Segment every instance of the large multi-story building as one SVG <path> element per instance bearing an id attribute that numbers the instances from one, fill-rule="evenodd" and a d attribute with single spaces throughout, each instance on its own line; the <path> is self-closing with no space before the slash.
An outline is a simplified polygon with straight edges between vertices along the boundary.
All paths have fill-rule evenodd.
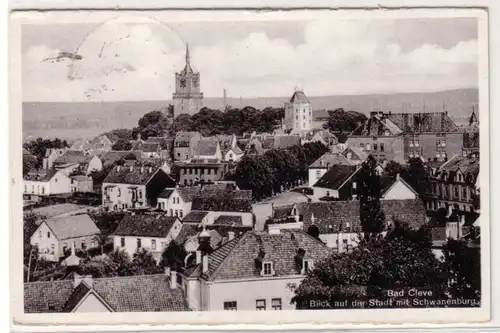
<path id="1" fill-rule="evenodd" d="M 303 91 L 295 91 L 289 102 L 285 102 L 285 116 L 284 125 L 285 129 L 290 130 L 294 132 L 301 131 L 309 131 L 311 128 L 313 116 L 312 115 L 312 105 L 306 96 Z"/>
<path id="2" fill-rule="evenodd" d="M 186 54 L 185 59 L 186 63 L 184 69 L 179 73 L 175 73 L 176 89 L 173 95 L 174 109 L 174 118 L 181 114 L 188 114 L 192 115 L 198 112 L 202 107 L 203 94 L 200 90 L 200 74 L 194 71 L 191 67 L 189 49 L 186 45 Z"/>
<path id="3" fill-rule="evenodd" d="M 436 113 L 386 113 L 378 112 L 372 112 L 368 120 L 349 135 L 348 146 L 358 147 L 380 160 L 392 160 L 403 163 L 412 158 L 418 158 L 444 160 L 458 154 L 462 155 L 463 133 L 451 119 L 446 112 Z"/>

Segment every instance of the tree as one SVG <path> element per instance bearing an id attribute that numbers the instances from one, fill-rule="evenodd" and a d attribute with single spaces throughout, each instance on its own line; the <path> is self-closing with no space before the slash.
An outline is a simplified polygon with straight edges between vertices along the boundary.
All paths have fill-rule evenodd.
<path id="1" fill-rule="evenodd" d="M 394 228 L 389 231 L 386 237 L 381 237 L 371 242 L 361 241 L 358 247 L 349 252 L 335 253 L 315 264 L 314 268 L 299 285 L 290 285 L 295 295 L 291 301 L 299 308 L 307 307 L 308 302 L 313 299 L 328 300 L 332 301 L 350 298 L 364 300 L 372 298 L 383 299 L 386 294 L 385 290 L 408 287 L 431 290 L 436 298 L 445 297 L 446 285 L 446 277 L 442 270 L 442 265 L 433 254 L 430 244 L 430 234 L 428 229 L 413 230 L 402 224 L 396 223 Z"/>
<path id="2" fill-rule="evenodd" d="M 327 122 L 323 128 L 328 129 L 333 132 L 349 133 L 355 130 L 360 124 L 364 123 L 367 119 L 365 115 L 355 111 L 346 111 L 342 108 L 339 108 L 332 111 L 328 111 L 329 117 Z"/>
<path id="3" fill-rule="evenodd" d="M 481 265 L 480 252 L 478 249 L 469 247 L 465 240 L 457 240 L 449 239 L 443 249 L 446 270 L 448 274 L 449 287 L 452 297 L 457 298 L 473 299 L 477 301 L 481 300 Z"/>
<path id="4" fill-rule="evenodd" d="M 160 272 L 160 270 L 155 260 L 150 252 L 143 248 L 136 250 L 133 256 L 132 264 L 134 275 L 147 275 L 156 274 Z"/>
<path id="5" fill-rule="evenodd" d="M 135 275 L 136 270 L 128 254 L 124 250 L 120 250 L 116 249 L 108 255 L 112 262 L 115 268 L 117 276 L 130 276 Z"/>
<path id="6" fill-rule="evenodd" d="M 132 149 L 132 145 L 129 140 L 125 139 L 120 139 L 116 141 L 112 147 L 113 150 L 123 151 L 127 151 Z"/>
<path id="7" fill-rule="evenodd" d="M 405 168 L 401 175 L 416 192 L 422 197 L 424 197 L 426 192 L 426 188 L 428 184 L 429 173 L 422 160 L 418 158 L 412 158 L 408 161 L 408 165 Z"/>
<path id="8" fill-rule="evenodd" d="M 389 177 L 394 178 L 399 174 L 403 173 L 403 172 L 405 169 L 402 165 L 394 161 L 389 161 L 384 169 L 384 174 Z"/>
<path id="9" fill-rule="evenodd" d="M 378 236 L 385 229 L 385 217 L 380 205 L 381 191 L 381 180 L 376 171 L 377 161 L 370 155 L 365 163 L 364 162 L 357 176 L 357 187 L 360 204 L 360 220 L 365 240 L 368 241 Z"/>
<path id="10" fill-rule="evenodd" d="M 160 263 L 160 267 L 168 267 L 174 270 L 178 270 L 184 266 L 184 260 L 187 254 L 183 246 L 179 246 L 173 239 L 162 253 L 162 259 Z"/>
<path id="11" fill-rule="evenodd" d="M 27 174 L 32 169 L 37 167 L 38 163 L 38 162 L 37 158 L 31 155 L 23 155 L 23 176 Z"/>
<path id="12" fill-rule="evenodd" d="M 36 139 L 23 144 L 23 148 L 27 149 L 28 151 L 36 157 L 39 165 L 41 165 L 43 159 L 45 155 L 47 149 L 54 148 L 64 148 L 69 146 L 66 140 L 61 140 L 57 138 L 52 140 L 48 139 L 38 138 Z"/>

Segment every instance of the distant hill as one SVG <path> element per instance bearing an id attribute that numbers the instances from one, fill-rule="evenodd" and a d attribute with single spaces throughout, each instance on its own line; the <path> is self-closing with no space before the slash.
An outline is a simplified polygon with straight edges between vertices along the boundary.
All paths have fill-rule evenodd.
<path id="1" fill-rule="evenodd" d="M 26 139 L 39 136 L 46 137 L 57 137 L 72 140 L 83 137 L 90 138 L 107 131 L 118 128 L 131 128 L 137 125 L 138 119 L 144 114 L 153 110 L 168 107 L 170 100 L 160 101 L 93 102 L 23 102 L 23 137 Z M 445 108 L 458 125 L 464 123 L 469 115 L 473 107 L 478 108 L 478 89 L 461 89 L 430 93 L 407 93 L 359 95 L 319 96 L 308 96 L 315 110 L 343 108 L 368 114 L 372 111 L 376 110 L 413 113 L 418 112 L 440 112 Z M 267 107 L 281 107 L 289 97 L 267 97 L 265 98 L 226 98 L 227 104 L 236 108 L 251 106 L 260 109 Z M 205 107 L 223 109 L 223 98 L 205 98 L 204 103 Z"/>

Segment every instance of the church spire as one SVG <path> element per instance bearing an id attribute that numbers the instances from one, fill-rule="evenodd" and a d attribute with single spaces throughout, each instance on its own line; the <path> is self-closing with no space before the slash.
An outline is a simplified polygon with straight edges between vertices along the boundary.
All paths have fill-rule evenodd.
<path id="1" fill-rule="evenodd" d="M 188 43 L 186 43 L 186 47 L 185 62 L 185 72 L 193 72 L 193 71 L 190 64 L 190 58 L 189 47 Z"/>

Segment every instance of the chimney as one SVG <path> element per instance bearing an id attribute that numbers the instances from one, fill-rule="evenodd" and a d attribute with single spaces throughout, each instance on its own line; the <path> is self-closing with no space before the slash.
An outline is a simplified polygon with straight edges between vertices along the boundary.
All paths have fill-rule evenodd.
<path id="1" fill-rule="evenodd" d="M 320 166 L 323 166 L 324 162 L 323 160 L 320 160 Z"/>
<path id="2" fill-rule="evenodd" d="M 315 222 L 315 217 L 313 212 L 311 212 L 311 223 L 314 224 Z"/>
<path id="3" fill-rule="evenodd" d="M 400 176 L 399 172 L 396 176 L 396 180 L 399 181 L 400 177 Z"/>
<path id="4" fill-rule="evenodd" d="M 151 167 L 149 167 L 149 173 L 152 173 L 153 172 L 153 168 Z"/>
<path id="5" fill-rule="evenodd" d="M 202 254 L 201 250 L 197 250 L 196 253 L 196 264 L 201 264 L 202 258 Z"/>
<path id="6" fill-rule="evenodd" d="M 228 240 L 233 240 L 235 235 L 234 231 L 229 231 L 228 234 Z"/>
<path id="7" fill-rule="evenodd" d="M 203 255 L 202 260 L 202 271 L 203 273 L 207 273 L 208 271 L 209 266 L 208 259 L 208 255 Z"/>
<path id="8" fill-rule="evenodd" d="M 133 172 L 134 168 L 132 165 L 131 165 L 129 169 L 130 169 L 130 172 Z"/>
<path id="9" fill-rule="evenodd" d="M 144 166 L 141 166 L 140 168 L 140 172 L 141 174 L 144 173 Z"/>
<path id="10" fill-rule="evenodd" d="M 121 170 L 121 166 L 119 164 L 117 167 L 117 171 L 120 171 Z"/>
<path id="11" fill-rule="evenodd" d="M 451 216 L 453 212 L 453 207 L 452 205 L 448 205 L 447 216 L 446 216 L 447 218 L 451 217 Z"/>
<path id="12" fill-rule="evenodd" d="M 177 287 L 177 272 L 173 270 L 171 270 L 170 275 L 170 288 L 172 289 L 176 289 Z"/>
<path id="13" fill-rule="evenodd" d="M 92 276 L 90 275 L 80 275 L 76 273 L 74 275 L 73 288 L 76 288 L 80 283 L 84 282 L 88 285 L 86 286 L 92 287 L 93 282 L 92 280 Z"/>
<path id="14" fill-rule="evenodd" d="M 43 158 L 43 169 L 48 169 L 48 158 Z"/>

